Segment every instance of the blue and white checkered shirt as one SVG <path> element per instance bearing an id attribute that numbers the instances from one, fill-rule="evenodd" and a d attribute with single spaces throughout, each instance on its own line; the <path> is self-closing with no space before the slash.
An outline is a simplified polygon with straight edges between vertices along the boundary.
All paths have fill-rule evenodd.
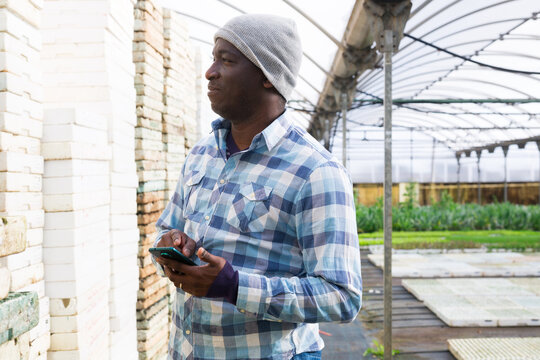
<path id="1" fill-rule="evenodd" d="M 293 125 L 284 113 L 254 138 L 249 148 L 226 158 L 226 136 L 231 124 L 222 118 L 213 122 L 213 133 L 195 146 L 187 157 L 176 191 L 157 223 L 159 232 L 156 242 L 171 228 L 183 231 L 212 254 L 225 258 L 240 275 L 236 306 L 220 299 L 194 297 L 178 288 L 173 309 L 173 323 L 169 343 L 169 359 L 288 359 L 298 353 L 321 350 L 324 345 L 318 331 L 318 322 L 349 322 L 355 318 L 360 308 L 362 287 L 358 241 L 352 185 L 344 168 L 319 143 L 303 130 Z"/>

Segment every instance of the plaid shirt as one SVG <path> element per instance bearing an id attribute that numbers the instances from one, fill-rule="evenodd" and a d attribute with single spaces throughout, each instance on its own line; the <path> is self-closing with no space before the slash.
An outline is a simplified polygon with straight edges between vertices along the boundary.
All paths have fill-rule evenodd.
<path id="1" fill-rule="evenodd" d="M 223 119 L 212 122 L 213 133 L 195 146 L 187 157 L 176 191 L 157 223 L 159 232 L 156 242 L 170 229 L 182 230 L 212 254 L 225 258 L 239 274 L 238 296 L 236 306 L 220 299 L 194 297 L 178 288 L 173 309 L 173 322 L 169 344 L 169 359 L 288 359 L 297 353 L 320 350 L 324 345 L 318 331 L 318 322 L 349 322 L 355 318 L 361 306 L 361 281 L 359 249 L 351 182 L 344 168 L 317 142 L 303 130 L 291 124 L 284 113 L 255 137 L 249 148 L 226 158 L 226 136 L 231 124 Z"/>

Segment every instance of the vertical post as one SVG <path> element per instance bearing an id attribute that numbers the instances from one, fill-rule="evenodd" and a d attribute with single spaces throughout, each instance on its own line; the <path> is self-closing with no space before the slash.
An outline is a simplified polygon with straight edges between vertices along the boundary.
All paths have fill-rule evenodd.
<path id="1" fill-rule="evenodd" d="M 481 150 L 476 150 L 477 160 L 477 203 L 480 204 L 481 204 L 481 182 L 480 178 L 481 174 L 480 170 L 480 166 Z"/>
<path id="2" fill-rule="evenodd" d="M 539 165 L 538 175 L 539 186 L 538 203 L 540 206 L 540 140 L 536 142 L 539 152 Z"/>
<path id="3" fill-rule="evenodd" d="M 413 130 L 411 127 L 410 132 L 410 178 L 409 182 L 413 182 L 414 177 L 413 176 Z"/>
<path id="4" fill-rule="evenodd" d="M 435 180 L 434 165 L 435 158 L 436 140 L 437 139 L 433 138 L 432 149 L 431 168 L 431 175 L 430 194 L 430 204 L 432 204 L 435 196 L 434 184 Z"/>
<path id="5" fill-rule="evenodd" d="M 346 120 L 348 104 L 348 97 L 347 90 L 343 89 L 341 93 L 341 102 L 342 110 L 341 108 L 342 122 L 343 137 L 342 140 L 342 159 L 343 165 L 346 169 L 347 167 L 347 156 L 346 152 L 347 140 L 347 133 Z"/>
<path id="6" fill-rule="evenodd" d="M 509 147 L 507 146 L 502 146 L 502 148 L 504 156 L 504 187 L 503 194 L 504 202 L 507 202 L 508 200 L 508 185 L 507 178 L 508 174 L 507 167 L 507 156 Z"/>
<path id="7" fill-rule="evenodd" d="M 391 360 L 392 356 L 392 251 L 392 62 L 393 40 L 393 30 L 384 30 L 384 91 L 384 169 L 385 173 L 384 178 L 384 330 L 384 360 Z"/>
<path id="8" fill-rule="evenodd" d="M 456 153 L 455 156 L 456 156 L 457 164 L 457 202 L 461 204 L 460 179 L 461 166 L 460 161 L 461 153 Z"/>

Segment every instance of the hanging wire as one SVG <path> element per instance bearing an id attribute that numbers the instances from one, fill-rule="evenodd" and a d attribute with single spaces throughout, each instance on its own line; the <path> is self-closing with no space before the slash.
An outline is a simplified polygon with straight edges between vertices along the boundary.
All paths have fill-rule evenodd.
<path id="1" fill-rule="evenodd" d="M 446 53 L 452 56 L 463 60 L 469 62 L 476 64 L 483 67 L 487 67 L 495 70 L 518 74 L 535 75 L 540 75 L 540 72 L 528 71 L 512 69 L 505 68 L 496 66 L 473 60 L 469 57 L 463 56 L 450 51 L 423 40 L 415 37 L 405 32 L 403 35 L 413 40 L 436 49 L 439 51 Z"/>

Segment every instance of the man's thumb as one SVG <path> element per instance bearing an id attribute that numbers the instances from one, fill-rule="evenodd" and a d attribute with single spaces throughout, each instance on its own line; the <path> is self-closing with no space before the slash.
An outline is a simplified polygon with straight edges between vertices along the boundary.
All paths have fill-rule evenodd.
<path id="1" fill-rule="evenodd" d="M 207 251 L 203 247 L 199 248 L 197 252 L 197 257 L 198 255 L 199 259 L 207 263 L 213 264 L 215 261 L 214 256 Z"/>

